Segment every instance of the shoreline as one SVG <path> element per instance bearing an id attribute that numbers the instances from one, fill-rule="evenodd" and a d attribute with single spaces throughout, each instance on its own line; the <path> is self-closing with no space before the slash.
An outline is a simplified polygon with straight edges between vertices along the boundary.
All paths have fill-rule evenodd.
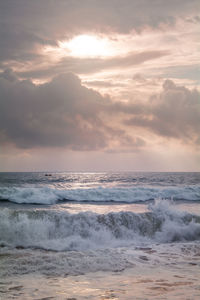
<path id="1" fill-rule="evenodd" d="M 0 285 L 2 299 L 10 299 L 17 298 L 21 300 L 38 299 L 67 299 L 74 300 L 97 299 L 101 300 L 116 299 L 131 300 L 136 299 L 140 300 L 151 299 L 172 299 L 183 300 L 190 299 L 197 300 L 200 296 L 200 285 L 198 267 L 200 260 L 200 251 L 195 261 L 191 262 L 188 256 L 188 261 L 182 261 L 176 264 L 171 263 L 163 265 L 158 263 L 152 267 L 144 262 L 140 265 L 120 271 L 112 272 L 104 271 L 73 276 L 46 276 L 32 273 L 27 275 L 17 276 L 11 276 L 8 280 L 2 279 Z"/>

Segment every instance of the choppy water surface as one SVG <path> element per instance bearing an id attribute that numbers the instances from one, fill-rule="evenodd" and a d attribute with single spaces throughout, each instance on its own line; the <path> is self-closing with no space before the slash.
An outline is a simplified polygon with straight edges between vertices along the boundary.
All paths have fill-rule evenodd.
<path id="1" fill-rule="evenodd" d="M 74 201 L 97 202 L 122 202 L 129 203 L 142 202 L 159 198 L 168 199 L 192 201 L 200 201 L 200 173 L 54 173 L 50 174 L 40 173 L 0 173 L 0 199 L 18 203 L 51 204 L 61 201 Z"/>
<path id="2" fill-rule="evenodd" d="M 23 299 L 38 299 L 43 296 L 49 296 L 49 293 L 31 293 L 31 288 L 25 292 L 22 281 L 27 283 L 37 275 L 49 286 L 45 278 L 52 276 L 60 278 L 70 277 L 73 282 L 73 275 L 90 276 L 92 271 L 92 278 L 101 272 L 101 276 L 110 277 L 112 272 L 127 276 L 124 270 L 137 270 L 144 275 L 148 268 L 164 268 L 172 281 L 172 275 L 180 276 L 181 272 L 186 272 L 189 277 L 194 275 L 194 267 L 200 267 L 200 173 L 50 173 L 0 173 L 0 275 L 2 279 L 0 283 L 0 295 L 6 299 L 13 298 L 14 282 L 21 282 L 22 286 L 16 294 Z M 94 298 L 93 294 L 88 294 L 82 297 L 80 289 L 80 299 L 112 299 L 101 296 Z M 68 299 L 57 295 L 55 299 Z M 70 290 L 70 297 L 74 295 Z M 129 299 L 128 296 L 120 299 Z M 178 269 L 177 274 L 173 273 Z"/>

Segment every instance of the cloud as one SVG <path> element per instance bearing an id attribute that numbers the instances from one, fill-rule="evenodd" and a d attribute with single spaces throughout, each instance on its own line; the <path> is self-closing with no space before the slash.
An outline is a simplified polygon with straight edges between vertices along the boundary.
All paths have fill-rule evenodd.
<path id="1" fill-rule="evenodd" d="M 136 151 L 145 147 L 150 133 L 165 139 L 173 138 L 185 143 L 189 142 L 198 144 L 200 140 L 200 93 L 196 90 L 190 90 L 185 87 L 175 85 L 173 81 L 168 80 L 164 82 L 162 92 L 142 101 L 133 100 L 128 102 L 113 101 L 109 96 L 103 96 L 94 90 L 84 87 L 78 77 L 72 73 L 62 74 L 55 77 L 48 83 L 37 85 L 28 80 L 19 80 L 13 70 L 7 70 L 0 74 L 0 140 L 2 144 L 11 143 L 20 148 L 57 147 L 81 151 L 95 150 L 114 151 Z"/>
<path id="2" fill-rule="evenodd" d="M 49 38 L 43 37 L 37 33 L 33 32 L 27 30 L 25 24 L 18 25 L 19 21 L 14 25 L 10 19 L 10 23 L 6 22 L 0 21 L 0 38 L 1 42 L 0 61 L 4 62 L 9 61 L 19 61 L 23 62 L 30 61 L 38 59 L 41 59 L 42 55 L 40 53 L 40 49 L 45 45 L 49 45 L 54 46 L 58 45 L 56 41 Z"/>
<path id="3" fill-rule="evenodd" d="M 92 80 L 90 81 L 84 81 L 83 84 L 90 87 L 104 88 L 117 87 L 124 87 L 124 84 L 123 83 L 108 81 L 110 80 Z"/>
<path id="4" fill-rule="evenodd" d="M 152 132 L 163 137 L 179 139 L 185 142 L 192 142 L 199 143 L 200 139 L 200 93 L 196 90 L 190 90 L 185 87 L 181 86 L 177 86 L 174 82 L 170 80 L 166 80 L 163 85 L 163 89 L 160 94 L 152 95 L 148 103 L 146 103 L 143 107 L 141 103 L 141 109 L 142 113 L 135 114 L 125 121 L 125 124 L 136 128 L 138 127 L 147 129 L 147 130 Z"/>
<path id="5" fill-rule="evenodd" d="M 140 139 L 131 137 L 127 134 L 120 127 L 116 128 L 112 127 L 99 116 L 103 113 L 106 113 L 108 108 L 113 105 L 109 97 L 104 97 L 96 91 L 87 88 L 81 85 L 80 79 L 72 73 L 64 74 L 55 77 L 48 83 L 36 86 L 30 81 L 26 80 L 22 81 L 18 80 L 15 74 L 11 70 L 7 70 L 0 74 L 0 137 L 1 143 L 9 142 L 14 144 L 19 148 L 50 147 L 65 147 L 72 150 L 95 150 L 108 148 L 112 142 L 120 147 L 120 145 L 128 147 L 137 148 L 143 145 Z"/>
<path id="6" fill-rule="evenodd" d="M 104 132 L 104 127 L 101 120 L 96 115 L 101 108 L 101 102 L 106 100 L 101 95 L 94 91 L 87 89 L 81 85 L 80 80 L 74 74 L 67 74 L 56 77 L 49 83 L 40 86 L 36 86 L 29 81 L 13 81 L 11 75 L 8 77 L 7 72 L 1 74 L 0 82 L 1 98 L 0 126 L 1 130 L 7 138 L 18 146 L 24 148 L 40 146 L 66 146 L 72 149 L 91 149 L 102 148 L 107 144 Z"/>
<path id="7" fill-rule="evenodd" d="M 78 74 L 88 74 L 102 71 L 107 70 L 119 69 L 124 68 L 122 69 L 130 68 L 133 66 L 141 64 L 145 62 L 157 59 L 164 56 L 169 55 L 169 51 L 165 50 L 157 50 L 153 51 L 134 52 L 124 56 L 117 56 L 110 58 L 82 58 L 66 57 L 58 62 L 52 66 L 48 66 L 45 68 L 37 68 L 37 70 L 26 71 L 22 72 L 16 72 L 20 77 L 27 78 L 46 78 L 54 76 L 57 74 L 65 72 L 72 72 Z"/>
<path id="8" fill-rule="evenodd" d="M 150 27 L 153 28 L 159 28 L 160 24 L 173 24 L 177 18 L 197 18 L 196 13 L 199 8 L 199 1 L 195 0 L 175 0 L 161 1 L 137 0 L 85 0 L 63 1 L 64 0 L 51 1 L 47 0 L 39 1 L 15 0 L 17 1 L 8 0 L 6 1 L 0 1 L 0 35 L 1 47 L 0 60 L 6 61 L 9 60 L 31 60 L 38 56 L 38 47 L 46 45 L 56 45 L 57 41 L 70 38 L 75 35 L 87 32 L 92 32 L 101 34 L 124 33 L 128 33 L 132 31 L 140 32 L 144 28 Z"/>

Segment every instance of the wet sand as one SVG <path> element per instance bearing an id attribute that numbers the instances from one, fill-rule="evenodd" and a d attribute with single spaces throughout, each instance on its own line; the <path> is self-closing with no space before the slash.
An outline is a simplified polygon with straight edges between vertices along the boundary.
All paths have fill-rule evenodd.
<path id="1" fill-rule="evenodd" d="M 129 300 L 136 299 L 170 299 L 195 300 L 200 299 L 200 292 L 199 271 L 195 266 L 191 265 L 184 270 L 175 269 L 149 268 L 135 268 L 118 273 L 110 272 L 106 273 L 100 272 L 76 276 L 71 276 L 63 278 L 47 277 L 41 276 L 25 275 L 19 278 L 10 278 L 9 281 L 4 281 L 0 282 L 0 291 L 1 299 L 19 299 L 24 300 L 33 299 L 37 300 L 52 299 L 80 300 L 85 299 L 100 299 L 98 300 L 115 299 Z"/>
<path id="2" fill-rule="evenodd" d="M 75 300 L 91 299 L 103 300 L 114 299 L 131 300 L 136 299 L 140 300 L 151 299 L 160 299 L 195 300 L 200 299 L 200 245 L 195 245 L 191 244 L 180 244 L 175 246 L 169 245 L 166 248 L 161 245 L 156 245 L 152 248 L 148 247 L 132 249 L 127 255 L 134 255 L 134 260 L 133 267 L 123 270 L 107 271 L 103 271 L 72 276 L 70 275 L 60 276 L 42 275 L 37 273 L 23 274 L 0 279 L 0 299 L 14 299 L 27 300 L 31 299 L 38 300 L 56 299 Z M 178 248 L 183 249 L 178 254 L 177 250 Z"/>

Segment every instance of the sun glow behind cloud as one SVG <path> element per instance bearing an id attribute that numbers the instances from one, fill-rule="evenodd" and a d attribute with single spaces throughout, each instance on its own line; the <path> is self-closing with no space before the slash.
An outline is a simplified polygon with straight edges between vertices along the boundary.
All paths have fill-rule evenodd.
<path id="1" fill-rule="evenodd" d="M 1 31 L 0 82 L 4 86 L 0 87 L 1 101 L 6 101 L 0 111 L 2 115 L 0 119 L 0 139 L 5 145 L 8 166 L 15 163 L 7 149 L 16 146 L 12 153 L 18 162 L 17 149 L 28 149 L 38 158 L 41 152 L 34 152 L 37 147 L 47 149 L 58 156 L 58 151 L 68 151 L 71 165 L 77 164 L 78 158 L 83 157 L 87 165 L 91 160 L 91 151 L 94 151 L 93 170 L 109 165 L 114 169 L 119 167 L 118 158 L 115 162 L 110 154 L 116 152 L 124 161 L 124 168 L 132 168 L 137 169 L 143 166 L 148 170 L 147 161 L 149 161 L 149 170 L 155 169 L 155 162 L 165 171 L 171 163 L 175 170 L 196 170 L 199 163 L 199 102 L 196 100 L 200 90 L 199 71 L 199 23 L 200 19 L 197 15 L 199 0 L 183 0 L 180 7 L 179 1 L 169 0 L 149 5 L 149 0 L 120 1 L 116 6 L 115 0 L 105 1 L 51 1 L 51 5 L 46 6 L 46 2 L 38 2 L 32 6 L 26 0 L 22 0 L 10 10 L 7 1 L 1 1 L 1 19 L 5 29 Z M 180 148 L 185 151 L 180 160 L 182 166 L 176 160 L 177 154 L 181 152 Z M 19 112 L 15 109 L 15 115 L 11 115 L 10 108 L 14 105 L 21 108 Z M 6 120 L 5 106 L 7 109 L 8 123 L 3 127 Z M 23 166 L 27 165 L 27 159 L 22 151 L 24 159 Z M 75 78 L 64 78 L 69 74 L 74 74 Z M 130 152 L 130 161 L 126 159 Z M 11 25 L 16 29 L 11 31 Z M 172 150 L 170 155 L 169 144 Z"/>
<path id="2" fill-rule="evenodd" d="M 111 47 L 110 47 L 107 39 L 98 37 L 99 36 L 83 34 L 85 35 L 80 35 L 75 37 L 69 41 L 65 42 L 60 42 L 60 48 L 61 48 L 66 51 L 72 56 L 77 57 L 103 57 L 112 56 L 113 54 Z"/>

